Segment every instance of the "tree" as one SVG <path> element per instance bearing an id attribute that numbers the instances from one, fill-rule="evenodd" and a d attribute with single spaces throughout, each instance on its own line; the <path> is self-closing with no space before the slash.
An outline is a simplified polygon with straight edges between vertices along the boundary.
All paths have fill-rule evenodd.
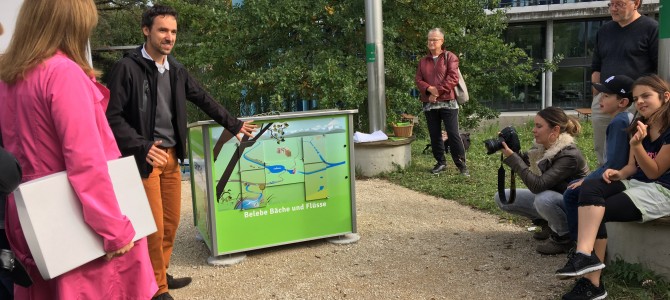
<path id="1" fill-rule="evenodd" d="M 356 124 L 357 130 L 367 130 L 367 72 L 365 60 L 365 12 L 364 1 L 304 0 L 246 0 L 242 6 L 231 7 L 230 2 L 225 0 L 171 0 L 159 2 L 174 6 L 180 12 L 178 41 L 174 53 L 230 111 L 243 114 L 292 110 L 304 100 L 317 100 L 319 108 L 357 108 L 360 113 Z M 503 41 L 500 36 L 506 26 L 504 12 L 488 12 L 483 9 L 487 4 L 478 0 L 440 1 L 385 0 L 383 6 L 387 109 L 388 113 L 405 112 L 417 115 L 421 113 L 420 102 L 410 94 L 415 87 L 414 78 L 417 62 L 426 52 L 425 42 L 428 29 L 441 26 L 446 32 L 445 43 L 449 50 L 461 57 L 461 68 L 471 94 L 471 101 L 462 107 L 461 124 L 467 128 L 475 127 L 482 118 L 494 118 L 497 113 L 480 104 L 480 100 L 487 100 L 510 94 L 509 86 L 531 83 L 535 77 L 532 64 L 523 51 Z M 255 110 L 246 110 L 253 106 Z"/>
<path id="2" fill-rule="evenodd" d="M 140 27 L 141 17 L 142 12 L 147 6 L 147 0 L 96 0 L 99 17 L 97 26 L 91 38 L 92 57 L 96 68 L 104 72 L 108 71 L 117 60 L 120 59 L 125 51 L 121 50 L 112 51 L 109 47 L 116 46 L 126 46 L 139 45 L 143 42 L 143 38 Z"/>

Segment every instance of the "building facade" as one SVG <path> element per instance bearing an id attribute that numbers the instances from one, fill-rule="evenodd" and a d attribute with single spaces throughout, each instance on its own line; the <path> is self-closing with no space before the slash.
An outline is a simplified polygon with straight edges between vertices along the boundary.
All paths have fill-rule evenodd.
<path id="1" fill-rule="evenodd" d="M 508 99 L 496 99 L 488 103 L 489 107 L 502 111 L 534 111 L 550 106 L 557 106 L 567 109 L 590 107 L 592 99 L 591 84 L 591 58 L 598 29 L 606 22 L 611 21 L 608 5 L 609 1 L 571 0 L 502 0 L 501 9 L 506 9 L 509 22 L 508 27 L 503 37 L 506 41 L 514 43 L 539 64 L 558 55 L 563 56 L 555 72 L 544 72 L 539 74 L 535 85 L 514 86 L 512 90 L 513 96 Z M 658 19 L 659 0 L 644 0 L 639 13 Z"/>

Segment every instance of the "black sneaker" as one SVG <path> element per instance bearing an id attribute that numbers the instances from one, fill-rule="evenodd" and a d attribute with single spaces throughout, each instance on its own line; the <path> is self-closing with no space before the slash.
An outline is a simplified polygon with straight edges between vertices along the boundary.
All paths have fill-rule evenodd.
<path id="1" fill-rule="evenodd" d="M 589 256 L 576 252 L 568 261 L 563 268 L 556 271 L 556 276 L 561 280 L 572 278 L 596 271 L 605 268 L 605 266 L 598 258 L 594 252 Z"/>
<path id="2" fill-rule="evenodd" d="M 576 250 L 576 241 L 572 241 L 573 245 L 573 247 L 572 248 L 568 250 L 567 255 L 568 260 L 572 258 L 577 253 Z"/>
<path id="3" fill-rule="evenodd" d="M 594 300 L 605 299 L 608 295 L 604 287 L 604 284 L 601 280 L 600 287 L 594 286 L 591 281 L 585 278 L 579 278 L 576 282 L 572 290 L 569 292 L 563 295 L 562 300 Z"/>
<path id="4" fill-rule="evenodd" d="M 189 277 L 175 278 L 171 275 L 166 273 L 168 289 L 179 289 L 184 287 L 190 284 L 193 278 Z"/>
<path id="5" fill-rule="evenodd" d="M 470 177 L 470 175 L 469 171 L 467 167 L 463 167 L 465 168 L 460 169 L 460 174 L 465 177 Z"/>
<path id="6" fill-rule="evenodd" d="M 431 171 L 433 174 L 437 174 L 446 170 L 446 166 L 445 164 L 437 163 Z"/>

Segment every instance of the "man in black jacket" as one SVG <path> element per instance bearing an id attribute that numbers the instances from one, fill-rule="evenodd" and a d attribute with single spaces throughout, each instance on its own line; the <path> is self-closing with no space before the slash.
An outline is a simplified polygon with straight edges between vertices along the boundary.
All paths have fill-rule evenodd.
<path id="1" fill-rule="evenodd" d="M 144 12 L 142 19 L 142 29 L 145 39 L 144 45 L 128 53 L 116 64 L 108 75 L 107 81 L 111 94 L 106 114 L 118 145 L 123 155 L 134 155 L 140 171 L 158 231 L 148 237 L 149 252 L 159 288 L 153 299 L 172 299 L 167 290 L 189 285 L 191 278 L 174 278 L 166 273 L 172 251 L 180 216 L 181 190 L 181 176 L 178 161 L 186 157 L 186 100 L 190 101 L 200 108 L 215 121 L 234 134 L 241 133 L 250 136 L 257 126 L 236 119 L 207 93 L 189 74 L 185 68 L 173 57 L 169 55 L 176 40 L 177 26 L 177 12 L 171 7 L 156 5 Z"/>

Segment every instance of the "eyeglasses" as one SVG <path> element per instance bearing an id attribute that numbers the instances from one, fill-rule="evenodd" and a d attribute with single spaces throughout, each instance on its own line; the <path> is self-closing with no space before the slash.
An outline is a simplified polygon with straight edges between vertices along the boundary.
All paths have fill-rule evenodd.
<path id="1" fill-rule="evenodd" d="M 622 9 L 626 7 L 628 5 L 629 1 L 625 1 L 627 2 L 617 2 L 615 3 L 611 2 L 607 4 L 610 9 L 616 8 L 617 9 Z"/>
<path id="2" fill-rule="evenodd" d="M 443 40 L 441 39 L 429 39 L 426 41 L 431 42 L 437 42 Z"/>

